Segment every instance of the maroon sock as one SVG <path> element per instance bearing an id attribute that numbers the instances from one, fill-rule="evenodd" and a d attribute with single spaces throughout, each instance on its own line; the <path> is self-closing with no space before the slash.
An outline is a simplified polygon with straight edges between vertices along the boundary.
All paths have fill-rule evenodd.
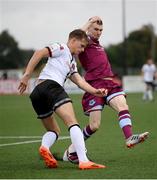
<path id="1" fill-rule="evenodd" d="M 97 131 L 92 131 L 89 125 L 88 124 L 85 128 L 84 126 L 83 133 L 84 139 L 87 140 L 92 134 L 96 132 Z"/>
<path id="2" fill-rule="evenodd" d="M 126 140 L 128 138 L 131 136 L 132 136 L 132 129 L 131 118 L 130 114 L 128 110 L 122 110 L 124 111 L 120 111 L 118 115 L 119 117 L 119 124 L 122 129 L 123 132 Z"/>

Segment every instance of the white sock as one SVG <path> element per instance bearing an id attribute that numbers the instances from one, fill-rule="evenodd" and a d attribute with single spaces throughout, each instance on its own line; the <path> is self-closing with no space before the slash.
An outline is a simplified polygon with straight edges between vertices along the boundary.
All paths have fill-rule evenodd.
<path id="1" fill-rule="evenodd" d="M 52 131 L 49 131 L 45 133 L 42 138 L 42 142 L 41 145 L 48 149 L 54 144 L 58 137 L 56 133 Z"/>
<path id="2" fill-rule="evenodd" d="M 85 144 L 82 132 L 80 128 L 79 129 L 78 125 L 75 125 L 69 128 L 71 140 L 74 147 L 76 151 L 78 156 L 79 162 L 87 162 L 89 161 L 86 155 L 85 148 L 86 150 L 85 145 Z"/>
<path id="3" fill-rule="evenodd" d="M 146 90 L 143 95 L 143 100 L 147 100 L 148 96 L 148 94 Z"/>
<path id="4" fill-rule="evenodd" d="M 148 90 L 148 96 L 149 100 L 153 100 L 153 95 L 152 90 Z"/>

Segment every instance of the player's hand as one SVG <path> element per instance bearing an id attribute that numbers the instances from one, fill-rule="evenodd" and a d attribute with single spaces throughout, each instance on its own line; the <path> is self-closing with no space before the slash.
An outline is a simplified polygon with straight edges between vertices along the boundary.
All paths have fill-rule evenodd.
<path id="1" fill-rule="evenodd" d="M 100 88 L 101 89 L 96 89 L 95 95 L 101 97 L 107 96 L 108 93 L 108 89 Z"/>
<path id="2" fill-rule="evenodd" d="M 24 94 L 22 93 L 26 90 L 29 78 L 29 75 L 28 74 L 24 74 L 22 78 L 18 87 L 19 93 L 22 94 Z"/>
<path id="3" fill-rule="evenodd" d="M 95 17 L 91 17 L 81 29 L 86 32 L 87 32 L 89 28 L 90 28 L 92 24 L 98 21 L 101 21 L 101 18 L 97 16 L 93 16 Z"/>

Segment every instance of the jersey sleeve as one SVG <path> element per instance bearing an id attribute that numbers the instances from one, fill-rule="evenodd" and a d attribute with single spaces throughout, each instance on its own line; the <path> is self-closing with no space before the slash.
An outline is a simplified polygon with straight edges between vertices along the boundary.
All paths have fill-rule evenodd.
<path id="1" fill-rule="evenodd" d="M 75 61 L 73 61 L 71 65 L 70 72 L 70 76 L 73 75 L 73 74 L 78 72 L 77 65 Z"/>
<path id="2" fill-rule="evenodd" d="M 55 44 L 51 44 L 45 47 L 47 48 L 49 52 L 49 56 L 52 57 L 60 57 L 58 56 L 62 55 L 62 54 L 64 50 L 64 48 L 61 44 L 57 43 L 53 43 Z"/>
<path id="3" fill-rule="evenodd" d="M 141 70 L 142 70 L 143 73 L 145 70 L 145 65 L 143 65 Z"/>

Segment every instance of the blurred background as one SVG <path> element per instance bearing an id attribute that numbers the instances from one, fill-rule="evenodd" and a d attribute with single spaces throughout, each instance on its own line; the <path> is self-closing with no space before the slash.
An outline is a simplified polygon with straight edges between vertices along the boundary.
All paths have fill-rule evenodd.
<path id="1" fill-rule="evenodd" d="M 58 42 L 62 42 L 66 43 L 69 32 L 76 28 L 82 27 L 88 20 L 91 17 L 96 15 L 101 17 L 104 23 L 104 30 L 99 43 L 103 45 L 107 52 L 114 72 L 119 79 L 123 81 L 125 90 L 130 92 L 141 91 L 144 85 L 139 77 L 141 72 L 141 68 L 148 58 L 152 58 L 156 64 L 157 62 L 157 0 L 74 0 L 22 0 L 24 1 L 16 0 L 0 0 L 0 76 L 1 82 L 0 89 L 0 93 L 10 93 L 10 91 L 16 93 L 17 81 L 22 75 L 25 66 L 35 50 L 42 48 L 51 43 Z M 36 77 L 46 61 L 46 59 L 44 59 L 37 67 L 34 73 L 33 77 Z M 83 70 L 78 63 L 79 72 L 83 74 Z M 11 80 L 5 85 L 4 80 Z M 141 87 L 137 90 L 136 85 L 138 84 Z"/>
<path id="2" fill-rule="evenodd" d="M 157 0 L 0 0 L 0 179 L 82 179 L 140 179 L 157 179 L 157 100 L 157 91 L 154 91 L 154 99 L 147 101 L 142 100 L 142 95 L 145 89 L 145 85 L 141 73 L 141 69 L 144 63 L 151 57 L 157 65 Z M 32 77 L 28 84 L 28 88 L 25 96 L 19 96 L 17 89 L 21 77 L 30 58 L 35 50 L 42 48 L 52 43 L 59 42 L 66 43 L 69 32 L 76 28 L 82 27 L 88 20 L 91 16 L 99 16 L 103 19 L 104 29 L 100 41 L 107 53 L 115 75 L 115 80 L 122 84 L 125 91 L 128 95 L 127 100 L 133 121 L 133 129 L 134 133 L 150 132 L 150 138 L 144 143 L 131 150 L 126 149 L 124 140 L 118 125 L 117 114 L 110 109 L 107 105 L 102 112 L 102 122 L 100 130 L 91 138 L 85 143 L 88 150 L 89 157 L 93 160 L 101 164 L 105 164 L 108 168 L 99 171 L 80 171 L 72 164 L 67 162 L 59 161 L 59 168 L 51 170 L 47 170 L 44 166 L 43 162 L 39 160 L 38 150 L 44 129 L 37 119 L 28 96 L 34 87 L 36 78 L 47 59 L 43 59 L 36 68 Z M 66 90 L 72 99 L 76 115 L 79 121 L 80 126 L 84 127 L 88 121 L 88 117 L 84 116 L 81 104 L 82 94 L 81 90 L 70 81 L 67 80 L 65 86 Z M 64 139 L 69 133 L 61 120 L 57 116 L 56 119 L 61 129 L 60 139 L 51 149 L 53 153 L 58 153 L 61 158 L 67 145 L 71 143 L 69 139 Z M 78 62 L 79 72 L 83 75 L 83 70 Z"/>

